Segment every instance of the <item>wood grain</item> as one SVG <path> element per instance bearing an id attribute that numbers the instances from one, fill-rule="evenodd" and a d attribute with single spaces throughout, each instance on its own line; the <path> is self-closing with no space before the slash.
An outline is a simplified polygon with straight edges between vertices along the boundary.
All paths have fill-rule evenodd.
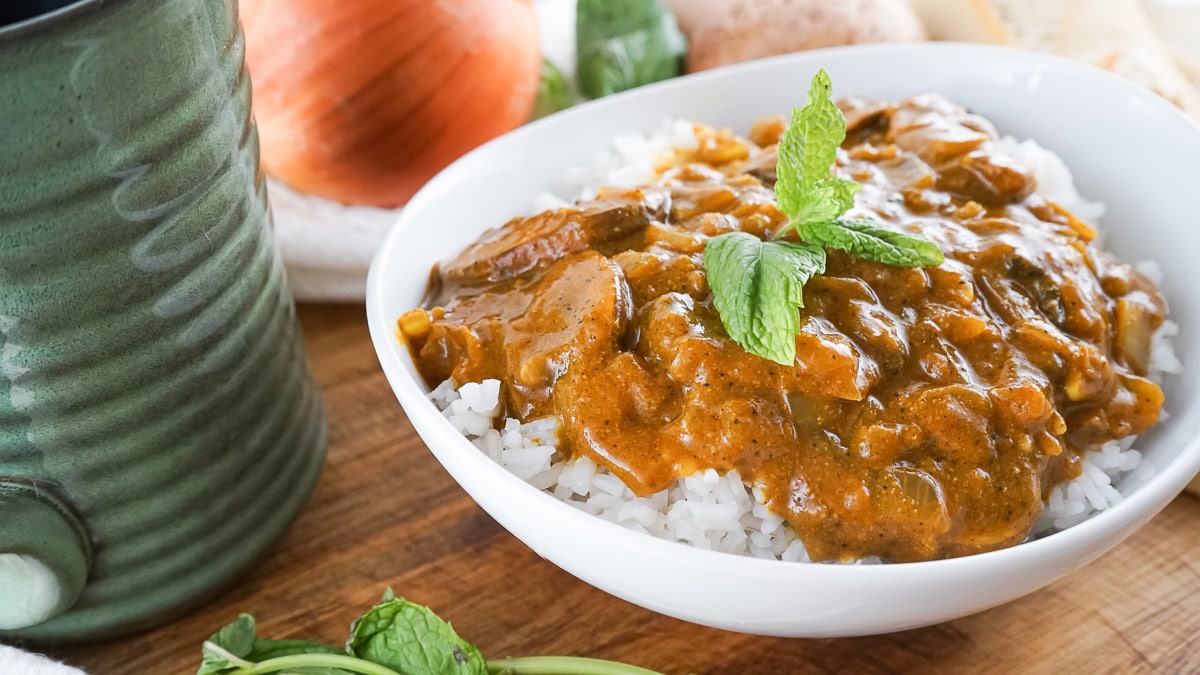
<path id="1" fill-rule="evenodd" d="M 49 653 L 98 675 L 137 673 L 195 673 L 201 641 L 242 610 L 255 614 L 263 636 L 343 642 L 349 623 L 387 588 L 432 607 L 491 657 L 549 654 L 582 655 L 620 660 L 669 673 L 1089 672 L 1200 672 L 1200 565 L 1194 536 L 1200 524 L 1200 500 L 1184 495 L 1111 554 L 1038 594 L 974 616 L 925 629 L 868 638 L 821 640 L 763 638 L 704 628 L 651 613 L 600 592 L 547 563 L 498 526 L 460 490 L 426 450 L 392 396 L 370 344 L 361 306 L 303 306 L 300 310 L 311 364 L 324 391 L 332 425 L 327 467 L 308 507 L 260 567 L 206 606 L 157 629 L 101 645 L 51 648 Z"/>

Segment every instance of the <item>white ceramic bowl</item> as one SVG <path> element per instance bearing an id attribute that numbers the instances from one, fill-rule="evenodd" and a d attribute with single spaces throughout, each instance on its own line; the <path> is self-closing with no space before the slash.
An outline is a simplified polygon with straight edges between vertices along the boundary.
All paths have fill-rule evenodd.
<path id="1" fill-rule="evenodd" d="M 413 198 L 386 239 L 370 270 L 366 303 L 372 339 L 389 382 L 416 430 L 446 469 L 485 511 L 539 554 L 593 586 L 647 608 L 685 620 L 738 631 L 787 636 L 848 636 L 908 629 L 960 617 L 1032 593 L 1109 550 L 1164 507 L 1200 468 L 1200 399 L 1194 374 L 1200 336 L 1200 223 L 1194 205 L 1200 186 L 1200 128 L 1164 101 L 1097 69 L 1029 53 L 970 45 L 926 44 L 845 48 L 809 52 L 707 72 L 603 99 L 539 121 L 482 146 L 444 170 Z M 935 562 L 866 566 L 785 563 L 699 550 L 627 530 L 565 505 L 510 474 L 468 443 L 437 411 L 396 333 L 396 318 L 421 302 L 432 263 L 456 253 L 483 231 L 527 210 L 534 195 L 559 182 L 565 168 L 586 163 L 619 133 L 655 130 L 664 117 L 681 117 L 746 132 L 760 114 L 785 113 L 802 102 L 811 75 L 821 66 L 830 72 L 836 93 L 896 99 L 925 91 L 939 91 L 991 119 L 1002 132 L 1033 139 L 1063 156 L 1084 195 L 1107 202 L 1109 246 L 1125 260 L 1157 259 L 1168 275 L 1164 288 L 1181 331 L 1176 348 L 1189 369 L 1166 386 L 1170 419 L 1140 440 L 1146 466 L 1124 483 L 1128 499 L 1087 522 L 1052 536 L 1000 551 Z"/>

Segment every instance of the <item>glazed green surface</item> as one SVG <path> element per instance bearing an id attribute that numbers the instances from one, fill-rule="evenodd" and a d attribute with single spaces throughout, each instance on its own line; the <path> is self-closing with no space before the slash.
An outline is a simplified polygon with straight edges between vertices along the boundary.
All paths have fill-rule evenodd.
<path id="1" fill-rule="evenodd" d="M 323 407 L 307 369 L 299 331 L 270 227 L 250 110 L 249 82 L 242 65 L 244 47 L 233 0 L 120 0 L 91 3 L 38 26 L 0 32 L 0 298 L 0 475 L 42 480 L 54 486 L 84 522 L 95 555 L 88 584 L 68 614 L 15 635 L 38 638 L 83 638 L 113 634 L 150 625 L 205 598 L 255 561 L 300 509 L 318 475 L 327 437 Z"/>

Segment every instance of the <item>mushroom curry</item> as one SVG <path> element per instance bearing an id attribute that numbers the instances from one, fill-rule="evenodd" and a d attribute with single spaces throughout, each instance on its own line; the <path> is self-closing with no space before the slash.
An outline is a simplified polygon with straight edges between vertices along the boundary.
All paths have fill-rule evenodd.
<path id="1" fill-rule="evenodd" d="M 782 117 L 759 120 L 747 139 L 697 125 L 698 146 L 663 159 L 659 180 L 639 189 L 603 189 L 590 201 L 507 222 L 434 270 L 425 308 L 408 312 L 398 324 L 428 384 L 500 379 L 506 415 L 524 420 L 559 415 L 560 452 L 587 456 L 611 470 L 639 495 L 654 493 L 699 470 L 737 471 L 796 532 L 813 560 L 841 561 L 873 556 L 898 562 L 959 556 L 1014 545 L 1027 538 L 1051 488 L 1079 474 L 1083 451 L 1144 430 L 1157 420 L 1164 395 L 1147 377 L 1152 336 L 1165 317 L 1165 302 L 1150 280 L 1092 245 L 1094 231 L 1062 207 L 1036 194 L 1034 177 L 1004 152 L 989 122 L 934 94 L 895 103 L 842 100 L 847 131 L 833 173 L 861 184 L 852 211 L 937 243 L 946 261 L 933 267 L 892 267 L 829 249 L 825 272 L 805 285 L 794 364 L 783 365 L 750 353 L 730 338 L 717 314 L 702 262 L 707 240 L 736 230 L 767 239 L 788 221 L 775 205 L 776 146 L 786 126 Z"/>

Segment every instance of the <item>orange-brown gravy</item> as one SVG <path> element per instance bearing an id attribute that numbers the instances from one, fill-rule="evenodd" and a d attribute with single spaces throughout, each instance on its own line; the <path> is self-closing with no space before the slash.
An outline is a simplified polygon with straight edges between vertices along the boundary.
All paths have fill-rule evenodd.
<path id="1" fill-rule="evenodd" d="M 1081 452 L 1094 445 L 1141 432 L 1157 420 L 1163 393 L 1146 378 L 1151 336 L 1163 321 L 1166 305 L 1152 282 L 1091 244 L 1093 230 L 1062 208 L 1036 195 L 1033 177 L 999 147 L 990 123 L 939 97 L 928 95 L 893 104 L 843 100 L 849 130 L 835 172 L 864 184 L 854 211 L 932 240 L 945 252 L 945 264 L 921 269 L 890 267 L 829 250 L 827 272 L 807 283 L 795 365 L 787 368 L 748 353 L 727 336 L 712 305 L 701 261 L 706 239 L 736 229 L 767 237 L 787 221 L 774 205 L 774 146 L 783 128 L 782 119 L 762 119 L 746 140 L 698 126 L 699 149 L 678 152 L 660 183 L 637 190 L 605 190 L 594 200 L 512 221 L 490 232 L 435 272 L 427 308 L 407 313 L 399 322 L 426 382 L 500 380 L 507 415 L 523 419 L 561 415 L 560 450 L 570 456 L 585 454 L 614 472 L 639 494 L 653 493 L 698 470 L 738 471 L 796 531 L 814 560 L 845 560 L 870 556 L 905 562 L 957 556 L 1013 545 L 1026 539 L 1052 487 L 1078 474 Z"/>

